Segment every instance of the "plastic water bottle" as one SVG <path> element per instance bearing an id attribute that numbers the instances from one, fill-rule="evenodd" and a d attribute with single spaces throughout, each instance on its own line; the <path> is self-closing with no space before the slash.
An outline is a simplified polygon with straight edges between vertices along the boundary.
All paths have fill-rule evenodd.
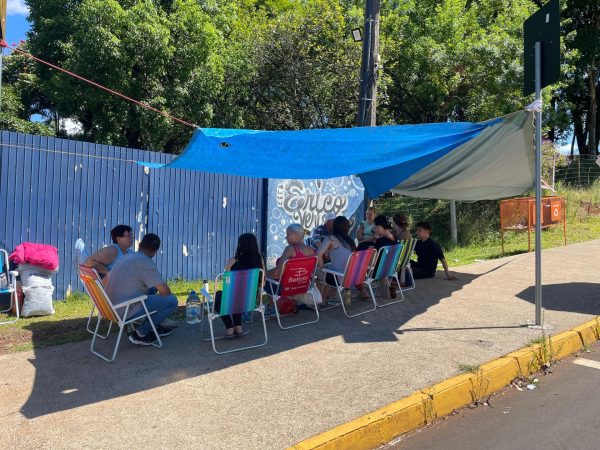
<path id="1" fill-rule="evenodd" d="M 200 301 L 198 296 L 193 289 L 189 294 L 186 301 L 186 320 L 188 324 L 195 324 L 199 322 L 199 317 Z"/>

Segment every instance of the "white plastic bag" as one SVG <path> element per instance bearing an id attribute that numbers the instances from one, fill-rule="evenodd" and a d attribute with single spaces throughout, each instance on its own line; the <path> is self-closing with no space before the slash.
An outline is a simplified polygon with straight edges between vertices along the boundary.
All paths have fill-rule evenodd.
<path id="1" fill-rule="evenodd" d="M 52 315 L 56 311 L 54 311 L 52 299 L 54 288 L 53 286 L 47 286 L 27 287 L 23 286 L 24 300 L 21 313 L 24 317 L 46 315 Z"/>
<path id="2" fill-rule="evenodd" d="M 315 301 L 317 305 L 322 303 L 323 301 L 321 293 L 318 289 L 314 283 L 306 294 L 299 294 L 294 296 L 293 299 L 298 302 L 304 304 L 308 306 L 314 306 L 313 300 L 313 296 Z M 311 292 L 314 295 L 311 297 Z"/>
<path id="3" fill-rule="evenodd" d="M 18 271 L 23 287 L 53 287 L 51 277 L 55 272 L 44 269 L 39 267 L 26 264 L 18 266 Z"/>

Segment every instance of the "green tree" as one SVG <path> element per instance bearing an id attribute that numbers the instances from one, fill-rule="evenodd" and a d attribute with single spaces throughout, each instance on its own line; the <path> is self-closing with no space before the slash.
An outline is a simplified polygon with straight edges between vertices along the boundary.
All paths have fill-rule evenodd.
<path id="1" fill-rule="evenodd" d="M 399 123 L 416 123 L 452 120 L 481 120 L 511 112 L 521 108 L 526 101 L 521 95 L 522 81 L 522 23 L 532 12 L 535 7 L 530 0 L 516 0 L 509 3 L 498 0 L 483 2 L 456 0 L 433 1 L 429 0 L 395 2 L 392 10 L 384 10 L 382 21 L 384 77 L 388 78 L 388 89 L 382 106 L 389 119 Z"/>
<path id="2" fill-rule="evenodd" d="M 124 94 L 201 126 L 209 124 L 213 116 L 212 101 L 221 87 L 222 69 L 220 61 L 221 41 L 210 19 L 195 0 L 154 1 L 150 0 L 27 0 L 31 10 L 32 29 L 29 39 L 32 51 L 58 65 Z M 83 125 L 83 137 L 93 141 L 173 152 L 180 150 L 191 134 L 192 130 L 156 113 L 132 104 L 59 72 L 37 65 L 36 70 L 39 80 L 38 87 L 47 109 L 54 110 L 62 117 L 77 119 Z"/>

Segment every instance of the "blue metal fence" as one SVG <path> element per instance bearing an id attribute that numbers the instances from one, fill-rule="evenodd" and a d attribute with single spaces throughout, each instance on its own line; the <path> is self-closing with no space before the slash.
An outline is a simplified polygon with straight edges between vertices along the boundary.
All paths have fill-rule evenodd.
<path id="1" fill-rule="evenodd" d="M 188 279 L 212 277 L 222 269 L 225 262 L 234 252 L 237 236 L 244 232 L 254 232 L 262 240 L 260 225 L 263 194 L 262 180 L 197 172 L 166 169 L 148 170 L 133 161 L 168 162 L 173 156 L 154 152 L 2 131 L 0 137 L 0 245 L 10 251 L 19 243 L 28 241 L 51 244 L 58 248 L 61 266 L 55 280 L 57 298 L 63 298 L 69 285 L 76 290 L 77 278 L 72 261 L 72 249 L 77 238 L 82 238 L 92 252 L 110 243 L 110 229 L 120 223 L 131 225 L 138 240 L 147 232 L 157 233 L 163 241 L 161 251 L 155 258 L 163 277 L 169 279 L 178 276 Z"/>

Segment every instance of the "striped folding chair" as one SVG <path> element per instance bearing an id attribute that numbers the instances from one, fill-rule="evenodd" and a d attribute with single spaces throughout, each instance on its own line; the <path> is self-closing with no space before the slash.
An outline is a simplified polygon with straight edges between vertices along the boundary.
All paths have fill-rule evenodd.
<path id="1" fill-rule="evenodd" d="M 10 300 L 8 308 L 4 310 L 0 310 L 0 312 L 4 312 L 9 313 L 14 307 L 15 314 L 15 318 L 13 319 L 0 322 L 0 325 L 16 322 L 20 316 L 19 304 L 17 296 L 16 279 L 18 273 L 15 271 L 10 271 L 9 266 L 8 253 L 4 250 L 0 248 L 0 294 L 10 294 Z"/>
<path id="2" fill-rule="evenodd" d="M 354 252 L 349 257 L 344 273 L 338 272 L 327 268 L 323 269 L 323 273 L 333 275 L 335 285 L 330 287 L 335 288 L 345 315 L 349 318 L 375 311 L 377 307 L 375 296 L 373 292 L 370 280 L 367 275 L 371 268 L 373 259 L 376 252 L 374 248 L 369 248 L 365 250 Z M 373 306 L 372 308 L 353 314 L 348 314 L 342 293 L 344 290 L 362 284 L 366 284 L 369 290 Z"/>
<path id="3" fill-rule="evenodd" d="M 381 247 L 378 252 L 375 258 L 375 263 L 368 276 L 371 283 L 375 282 L 379 282 L 382 287 L 389 288 L 391 280 L 395 279 L 399 287 L 400 285 L 397 269 L 399 260 L 404 246 L 402 243 Z M 400 293 L 400 299 L 395 301 L 389 301 L 384 304 L 376 303 L 379 308 L 403 301 L 404 297 L 401 289 L 398 289 Z"/>
<path id="4" fill-rule="evenodd" d="M 403 244 L 403 248 L 400 257 L 398 261 L 397 271 L 400 277 L 398 285 L 399 291 L 406 291 L 414 289 L 416 286 L 415 282 L 410 265 L 410 261 L 416 245 L 418 239 L 414 238 L 402 241 L 399 243 Z M 406 284 L 406 272 L 410 273 L 410 277 L 412 280 L 412 285 L 405 287 L 401 285 Z"/>
<path id="5" fill-rule="evenodd" d="M 95 269 L 83 266 L 79 266 L 79 270 L 80 278 L 86 291 L 92 300 L 98 312 L 98 318 L 94 332 L 90 349 L 93 354 L 110 363 L 115 360 L 124 328 L 133 322 L 148 319 L 156 336 L 157 340 L 152 346 L 162 348 L 162 342 L 151 319 L 151 315 L 155 311 L 148 311 L 145 302 L 147 296 L 145 295 L 113 305 L 108 296 L 105 290 L 98 273 Z M 96 338 L 101 336 L 97 333 L 102 319 L 108 320 L 119 327 L 119 333 L 110 359 L 106 356 L 98 352 L 95 348 Z M 129 317 L 129 311 L 134 309 L 134 307 L 141 304 L 142 310 L 133 314 Z"/>
<path id="6" fill-rule="evenodd" d="M 311 289 L 313 283 L 315 271 L 318 259 L 315 255 L 311 257 L 295 258 L 286 260 L 282 268 L 279 280 L 269 279 L 265 279 L 270 286 L 270 292 L 265 292 L 272 297 L 278 323 L 281 329 L 288 329 L 317 322 L 319 319 L 319 313 L 316 300 Z M 300 294 L 309 294 L 313 300 L 316 315 L 316 319 L 303 322 L 288 326 L 282 326 L 281 317 L 277 305 L 277 301 L 282 297 L 290 297 Z"/>
<path id="7" fill-rule="evenodd" d="M 264 271 L 258 267 L 254 269 L 233 271 L 228 271 L 218 275 L 215 280 L 215 291 L 217 286 L 222 280 L 222 293 L 219 311 L 216 311 L 214 297 L 203 287 L 201 291 L 202 295 L 208 300 L 205 304 L 210 304 L 212 307 L 208 315 L 208 320 L 213 350 L 218 354 L 224 354 L 259 347 L 266 345 L 268 339 L 262 297 L 264 275 Z M 264 333 L 264 342 L 258 344 L 220 351 L 217 349 L 215 341 L 220 338 L 215 338 L 213 322 L 217 317 L 234 314 L 239 314 L 255 311 L 261 313 Z"/>

